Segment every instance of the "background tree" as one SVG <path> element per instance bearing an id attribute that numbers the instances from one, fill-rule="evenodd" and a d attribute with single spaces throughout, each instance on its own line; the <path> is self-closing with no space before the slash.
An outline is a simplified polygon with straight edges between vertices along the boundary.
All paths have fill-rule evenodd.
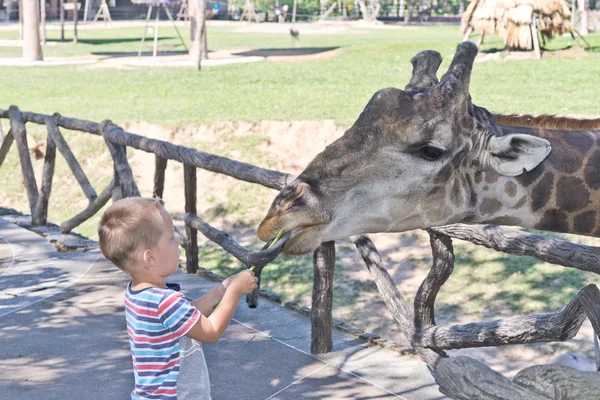
<path id="1" fill-rule="evenodd" d="M 23 59 L 29 61 L 34 61 L 43 60 L 43 56 L 40 41 L 39 28 L 40 4 L 39 0 L 22 0 L 23 12 Z"/>

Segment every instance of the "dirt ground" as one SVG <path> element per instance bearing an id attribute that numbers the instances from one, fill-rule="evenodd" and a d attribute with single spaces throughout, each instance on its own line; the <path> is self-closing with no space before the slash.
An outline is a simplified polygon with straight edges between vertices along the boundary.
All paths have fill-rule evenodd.
<path id="1" fill-rule="evenodd" d="M 333 121 L 279 121 L 235 122 L 225 121 L 209 125 L 192 125 L 176 128 L 166 128 L 144 122 L 133 123 L 124 127 L 127 131 L 175 143 L 197 143 L 204 148 L 217 148 L 222 138 L 227 137 L 231 140 L 249 135 L 266 136 L 268 140 L 256 148 L 259 152 L 269 154 L 273 164 L 267 167 L 294 174 L 301 172 L 311 159 L 328 144 L 343 134 L 346 128 L 337 126 Z M 347 293 L 355 298 L 351 306 L 333 310 L 335 317 L 408 347 L 408 342 L 403 338 L 376 290 L 362 290 L 360 285 L 371 282 L 369 274 L 349 240 L 338 244 L 338 256 L 345 267 L 344 276 L 335 283 L 348 288 Z M 405 297 L 411 302 L 428 270 L 415 266 L 413 260 L 431 258 L 428 236 L 422 230 L 401 234 L 382 234 L 371 235 L 392 277 Z M 592 328 L 587 321 L 577 336 L 565 345 L 545 344 L 462 350 L 450 354 L 462 353 L 479 359 L 498 371 L 509 376 L 528 366 L 549 361 L 552 357 L 565 351 L 581 352 L 590 359 L 594 356 L 591 345 L 593 336 Z M 226 216 L 212 217 L 208 222 L 232 235 L 237 241 L 246 246 L 254 241 L 256 223 L 260 221 L 276 193 L 265 188 L 264 195 L 248 196 L 253 208 L 246 224 L 237 224 Z M 231 188 L 241 183 L 230 178 L 198 170 L 198 207 L 200 215 L 212 208 L 216 202 L 225 201 Z M 166 182 L 164 199 L 170 211 L 180 218 L 183 213 L 183 170 L 179 164 L 170 163 L 166 173 Z M 152 191 L 154 165 L 154 155 L 136 151 L 132 154 L 131 162 L 141 191 L 148 193 Z M 447 316 L 437 312 L 438 324 L 475 322 L 459 315 Z M 241 161 L 252 162 L 244 158 L 240 152 L 231 150 L 222 154 Z M 506 316 L 480 316 L 487 321 Z M 310 306 L 310 295 L 300 299 L 306 305 Z M 275 291 L 279 288 L 269 287 Z"/>

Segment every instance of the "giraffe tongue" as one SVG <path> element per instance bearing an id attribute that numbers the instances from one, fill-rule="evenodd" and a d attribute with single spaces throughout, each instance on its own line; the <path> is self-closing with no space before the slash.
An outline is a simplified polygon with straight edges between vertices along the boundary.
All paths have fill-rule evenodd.
<path id="1" fill-rule="evenodd" d="M 277 243 L 271 248 L 267 248 L 271 243 L 267 243 L 262 250 L 255 252 L 249 253 L 247 257 L 248 263 L 259 268 L 263 267 L 277 258 L 282 251 L 286 242 L 291 236 L 292 232 L 290 231 L 281 237 Z"/>

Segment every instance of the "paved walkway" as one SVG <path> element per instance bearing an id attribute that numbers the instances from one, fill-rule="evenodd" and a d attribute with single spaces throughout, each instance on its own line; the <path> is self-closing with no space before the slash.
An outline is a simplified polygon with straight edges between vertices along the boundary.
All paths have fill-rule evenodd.
<path id="1" fill-rule="evenodd" d="M 0 218 L 0 398 L 13 400 L 28 399 L 127 399 L 134 382 L 123 311 L 123 292 L 127 282 L 126 276 L 104 259 L 98 251 L 59 253 L 44 238 Z M 305 316 L 261 298 L 259 308 L 249 309 L 242 300 L 233 320 L 219 343 L 205 346 L 214 400 L 275 399 L 443 399 L 424 364 L 414 358 L 367 344 L 353 336 L 334 330 L 334 352 L 316 357 L 310 354 L 310 320 Z M 196 298 L 215 284 L 200 277 L 179 272 L 170 279 L 181 283 L 186 295 Z"/>

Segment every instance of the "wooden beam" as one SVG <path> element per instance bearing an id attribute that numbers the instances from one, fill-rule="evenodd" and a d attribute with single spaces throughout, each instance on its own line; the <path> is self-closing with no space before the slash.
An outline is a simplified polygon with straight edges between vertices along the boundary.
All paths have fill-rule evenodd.
<path id="1" fill-rule="evenodd" d="M 123 192 L 121 188 L 121 181 L 116 166 L 113 166 L 113 179 L 114 183 L 111 195 L 113 203 L 123 198 Z"/>
<path id="2" fill-rule="evenodd" d="M 167 166 L 167 159 L 155 155 L 155 169 L 154 182 L 153 197 L 162 199 L 164 190 L 165 175 L 165 171 Z"/>
<path id="3" fill-rule="evenodd" d="M 421 330 L 435 325 L 434 308 L 435 299 L 441 287 L 447 280 L 453 271 L 454 265 L 454 258 L 453 247 L 451 238 L 445 235 L 429 231 L 433 258 L 433 264 L 427 276 L 423 281 L 419 288 L 414 301 L 414 321 L 416 330 Z"/>
<path id="4" fill-rule="evenodd" d="M 502 375 L 483 364 L 465 355 L 441 359 L 435 370 L 434 376 L 442 393 L 455 400 L 492 399 L 515 400 L 548 400 L 552 399 L 528 388 L 514 384 Z"/>
<path id="5" fill-rule="evenodd" d="M 97 213 L 111 198 L 113 190 L 115 186 L 115 180 L 113 179 L 102 191 L 96 199 L 92 202 L 90 202 L 87 208 L 72 218 L 62 223 L 59 228 L 60 232 L 64 234 L 69 232 L 73 229 L 81 224 L 86 221 Z"/>
<path id="6" fill-rule="evenodd" d="M 30 207 L 31 215 L 35 215 L 35 209 L 38 198 L 38 192 L 37 185 L 29 152 L 25 126 L 21 118 L 21 114 L 19 110 L 16 106 L 11 106 L 9 110 L 10 126 L 18 149 L 24 184 L 26 189 Z"/>
<path id="7" fill-rule="evenodd" d="M 160 157 L 174 160 L 213 172 L 230 176 L 236 179 L 253 183 L 257 183 L 273 189 L 280 190 L 295 179 L 294 175 L 267 169 L 219 156 L 176 145 L 163 141 L 152 139 L 126 132 L 119 127 L 111 124 L 110 129 L 106 128 L 108 137 L 112 142 L 155 154 Z M 101 135 L 103 131 L 100 124 L 89 121 L 63 117 L 58 118 L 57 125 L 63 128 Z M 24 121 L 44 124 L 48 115 L 24 112 L 23 117 Z M 8 118 L 8 111 L 0 109 L 0 118 Z M 111 121 L 103 121 L 104 125 Z"/>
<path id="8" fill-rule="evenodd" d="M 129 165 L 126 153 L 126 146 L 114 143 L 108 139 L 107 132 L 113 125 L 111 121 L 103 121 L 101 124 L 101 129 L 106 144 L 109 149 L 114 165 L 116 173 L 119 179 L 119 185 L 121 189 L 121 193 L 122 197 L 140 197 L 141 195 L 139 190 L 135 182 L 132 171 Z"/>
<path id="9" fill-rule="evenodd" d="M 107 121 L 103 121 L 101 129 L 106 140 L 113 143 L 149 152 L 163 158 L 175 160 L 188 165 L 233 177 L 239 180 L 260 184 L 267 187 L 280 190 L 296 177 L 277 171 L 265 169 L 252 165 L 211 154 L 201 152 L 181 146 L 125 132 L 119 127 Z"/>
<path id="10" fill-rule="evenodd" d="M 40 193 L 36 206 L 36 212 L 33 216 L 33 225 L 44 225 L 47 223 L 48 207 L 52 184 L 55 165 L 56 151 L 56 146 L 52 137 L 48 134 L 46 145 L 46 151 Z"/>
<path id="11" fill-rule="evenodd" d="M 495 346 L 544 342 L 565 341 L 575 336 L 586 318 L 586 313 L 582 304 L 582 299 L 598 288 L 594 285 L 590 284 L 579 291 L 569 303 L 560 311 L 520 317 L 515 317 L 487 322 L 479 322 L 464 324 L 458 324 L 442 326 L 434 326 L 415 333 L 414 344 L 421 347 L 440 349 L 454 349 Z"/>
<path id="12" fill-rule="evenodd" d="M 50 115 L 28 112 L 22 112 L 22 118 L 23 122 L 32 122 L 37 124 L 44 125 L 47 118 L 57 117 L 56 122 L 57 126 L 67 129 L 81 131 L 97 135 L 101 135 L 99 124 L 91 121 L 69 118 L 55 114 L 54 116 Z M 0 109 L 0 118 L 8 118 L 8 110 Z"/>
<path id="13" fill-rule="evenodd" d="M 9 150 L 14 140 L 14 135 L 10 129 L 5 137 L 4 137 L 0 146 L 0 166 L 2 165 Z"/>
<path id="14" fill-rule="evenodd" d="M 311 353 L 316 354 L 328 353 L 332 351 L 332 313 L 333 291 L 333 283 L 335 263 L 335 242 L 331 241 L 322 244 L 313 254 L 314 279 L 312 295 L 311 320 Z"/>
<path id="15" fill-rule="evenodd" d="M 200 218 L 198 215 L 190 214 L 185 214 L 185 220 L 186 228 L 189 226 L 203 234 L 207 238 L 221 247 L 240 261 L 247 267 L 251 266 L 249 259 L 249 251 L 240 245 L 229 235 L 213 227 Z M 258 299 L 260 291 L 261 275 L 264 265 L 257 265 L 254 270 L 255 276 L 258 278 L 257 287 L 254 291 L 246 296 L 246 302 L 250 308 L 256 308 L 259 302 Z M 265 245 L 264 249 L 269 245 Z"/>
<path id="16" fill-rule="evenodd" d="M 430 228 L 431 231 L 443 234 L 489 248 L 511 254 L 531 256 L 546 262 L 563 266 L 591 272 L 600 275 L 600 248 L 572 243 L 565 240 L 556 239 L 545 236 L 492 225 L 480 225 L 454 224 L 441 227 Z"/>
<path id="17" fill-rule="evenodd" d="M 57 117 L 46 119 L 46 126 L 49 134 L 57 148 L 63 156 L 77 181 L 90 202 L 94 201 L 98 197 L 94 189 L 90 183 L 86 175 L 57 126 L 56 121 Z"/>
<path id="18" fill-rule="evenodd" d="M 184 180 L 185 202 L 185 210 L 186 214 L 197 214 L 197 181 L 196 166 L 184 165 Z M 197 231 L 186 223 L 186 241 L 185 246 L 186 262 L 187 273 L 195 273 L 198 268 L 198 250 Z"/>
<path id="19" fill-rule="evenodd" d="M 386 306 L 398 324 L 403 335 L 407 338 L 423 360 L 431 367 L 435 366 L 440 359 L 444 355 L 443 351 L 438 353 L 430 349 L 415 346 L 412 342 L 415 330 L 413 310 L 403 297 L 384 266 L 380 256 L 374 244 L 367 235 L 360 235 L 351 237 L 373 279 Z"/>

